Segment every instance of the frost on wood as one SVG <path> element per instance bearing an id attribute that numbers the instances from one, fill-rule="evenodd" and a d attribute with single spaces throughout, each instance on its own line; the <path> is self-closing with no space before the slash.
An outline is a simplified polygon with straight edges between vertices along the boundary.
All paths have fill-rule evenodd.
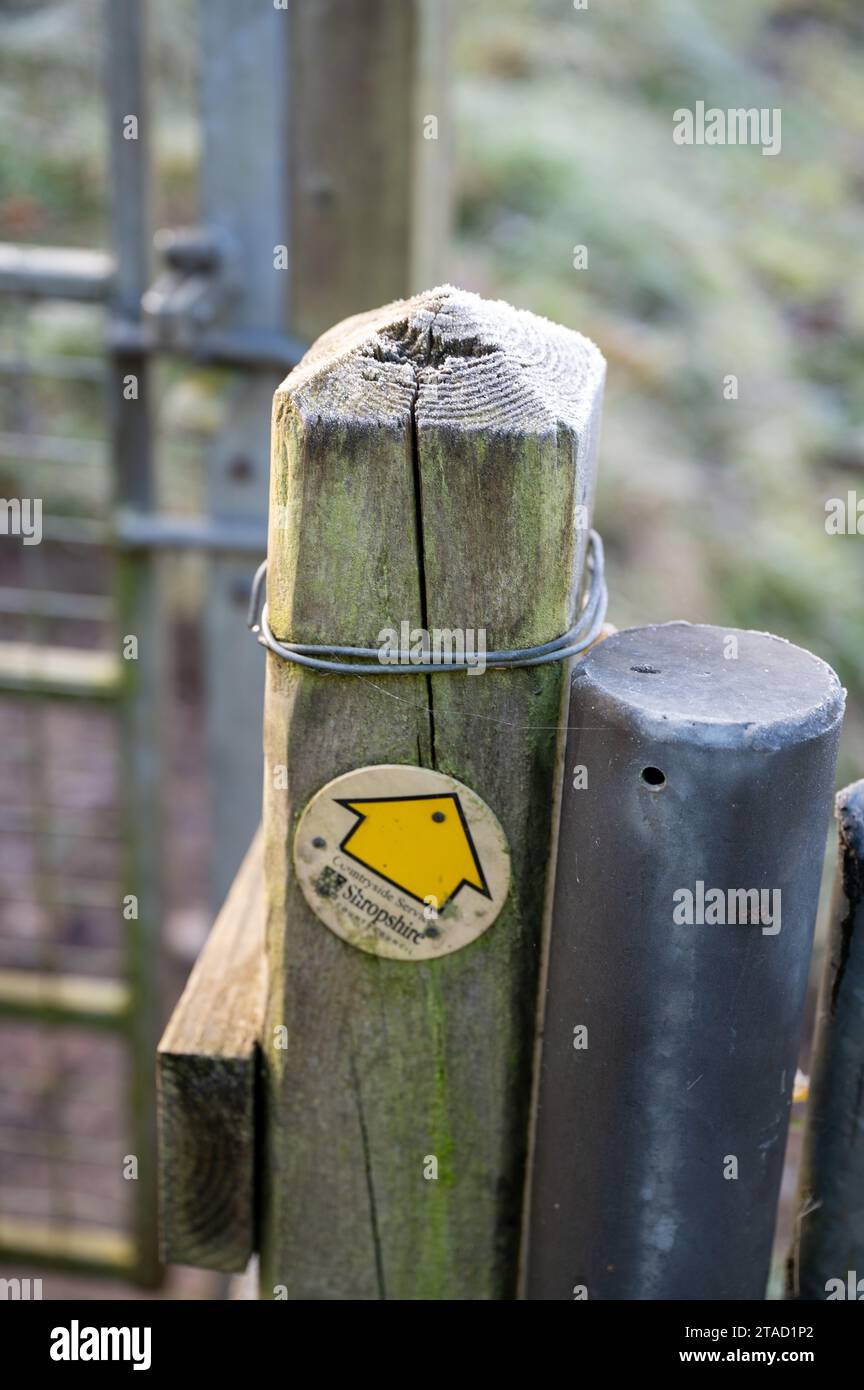
<path id="1" fill-rule="evenodd" d="M 418 424 L 540 432 L 563 426 L 579 433 L 588 427 L 604 379 L 605 361 L 594 344 L 580 334 L 501 301 L 490 301 L 448 285 L 346 320 L 321 336 L 279 389 L 301 414 L 375 422 L 402 420 L 415 404 Z"/>

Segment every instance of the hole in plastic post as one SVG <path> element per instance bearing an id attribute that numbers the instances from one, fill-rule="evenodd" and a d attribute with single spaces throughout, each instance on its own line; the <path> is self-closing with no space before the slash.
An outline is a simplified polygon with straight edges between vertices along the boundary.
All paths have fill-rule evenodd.
<path id="1" fill-rule="evenodd" d="M 654 766 L 647 766 L 642 769 L 641 776 L 642 781 L 652 790 L 659 790 L 666 785 L 666 778 L 662 770 Z"/>

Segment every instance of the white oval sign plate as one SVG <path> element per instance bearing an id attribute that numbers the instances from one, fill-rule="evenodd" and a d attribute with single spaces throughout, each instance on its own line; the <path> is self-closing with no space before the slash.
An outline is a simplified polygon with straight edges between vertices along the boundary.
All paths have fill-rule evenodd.
<path id="1" fill-rule="evenodd" d="M 312 798 L 300 818 L 294 841 L 294 866 L 305 898 L 316 915 L 344 941 L 372 955 L 405 961 L 431 959 L 452 953 L 473 942 L 494 923 L 508 894 L 511 856 L 500 824 L 484 801 L 459 781 L 437 771 L 401 765 L 381 765 L 358 769 L 331 781 Z"/>

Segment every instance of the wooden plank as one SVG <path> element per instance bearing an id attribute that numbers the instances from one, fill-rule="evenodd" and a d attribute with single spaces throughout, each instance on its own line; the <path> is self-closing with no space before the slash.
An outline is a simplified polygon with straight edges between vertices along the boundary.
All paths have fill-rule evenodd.
<path id="1" fill-rule="evenodd" d="M 121 665 L 115 653 L 15 642 L 0 642 L 0 690 L 56 698 L 115 699 L 120 691 Z"/>
<path id="2" fill-rule="evenodd" d="M 133 1241 L 123 1233 L 105 1228 L 51 1221 L 47 1223 L 4 1215 L 0 1216 L 0 1252 L 5 1265 L 14 1267 L 31 1263 L 72 1272 L 119 1278 L 138 1283 L 136 1253 Z"/>
<path id="3" fill-rule="evenodd" d="M 254 1248 L 255 1104 L 257 1053 L 264 1008 L 264 944 L 263 841 L 258 832 L 159 1045 L 157 1066 L 161 1235 L 164 1260 L 224 1271 L 243 1270 Z"/>
<path id="4" fill-rule="evenodd" d="M 562 665 L 468 676 L 338 678 L 304 671 L 270 656 L 265 721 L 265 856 L 270 974 L 266 1044 L 268 1185 L 262 1230 L 262 1295 L 295 1298 L 509 1298 L 514 1294 L 542 920 L 550 867 L 551 813 L 560 772 L 560 711 L 567 669 Z M 485 628 L 492 647 L 541 643 L 569 628 L 587 536 L 576 507 L 591 504 L 603 366 L 601 354 L 580 335 L 446 287 L 350 320 L 324 336 L 282 386 L 275 401 L 268 587 L 272 630 L 285 640 L 372 645 L 380 629 L 399 625 Z M 512 854 L 513 888 L 498 921 L 474 944 L 439 960 L 405 963 L 370 957 L 340 940 L 311 913 L 295 879 L 290 853 L 297 816 L 326 781 L 355 767 L 385 762 L 418 764 L 452 774 L 482 796 L 506 830 Z M 424 1181 L 424 1161 L 437 1157 L 439 1179 Z"/>
<path id="5" fill-rule="evenodd" d="M 25 1018 L 53 1024 L 76 1024 L 117 1029 L 122 1026 L 128 1014 L 130 999 L 129 987 L 123 982 L 86 976 L 52 975 L 26 970 L 1 970 L 0 975 L 0 1016 Z"/>

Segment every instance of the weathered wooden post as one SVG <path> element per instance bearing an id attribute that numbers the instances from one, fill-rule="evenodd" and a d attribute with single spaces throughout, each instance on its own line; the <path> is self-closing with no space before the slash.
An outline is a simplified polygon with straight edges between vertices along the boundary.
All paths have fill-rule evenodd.
<path id="1" fill-rule="evenodd" d="M 259 618 L 268 656 L 263 837 L 252 848 L 159 1047 L 162 1237 L 166 1258 L 226 1270 L 242 1269 L 253 1248 L 262 1250 L 261 1294 L 278 1298 L 507 1298 L 515 1292 L 540 946 L 560 785 L 566 658 L 598 636 L 605 596 L 596 537 L 588 598 L 581 596 L 605 363 L 587 339 L 528 314 L 445 287 L 348 321 L 321 338 L 275 398 L 267 607 Z M 384 628 L 412 664 L 383 665 Z M 362 675 L 337 651 L 360 641 Z"/>
<path id="2" fill-rule="evenodd" d="M 818 1015 L 798 1215 L 788 1271 L 788 1296 L 811 1300 L 864 1298 L 864 935 L 864 781 L 858 781 L 837 793 L 836 814 L 839 825 L 839 854 Z"/>
<path id="3" fill-rule="evenodd" d="M 760 1299 L 765 1294 L 844 696 L 831 668 L 805 651 L 765 634 L 675 623 L 619 632 L 593 649 L 573 671 L 555 902 L 551 929 L 525 1289 L 529 1299 Z"/>
<path id="4" fill-rule="evenodd" d="M 527 669 L 382 677 L 320 674 L 269 654 L 266 697 L 264 830 L 269 988 L 262 1051 L 266 1116 L 263 1161 L 261 1295 L 294 1299 L 476 1299 L 513 1297 L 527 1131 L 538 965 L 560 765 L 565 664 L 556 662 Z M 323 335 L 275 398 L 267 586 L 270 628 L 277 638 L 296 643 L 374 646 L 384 628 L 484 632 L 495 650 L 545 643 L 568 630 L 576 614 L 593 486 L 604 363 L 598 351 L 578 333 L 448 287 L 354 318 Z M 331 778 L 382 763 L 433 769 L 467 787 L 491 809 L 509 843 L 511 880 L 506 902 L 490 929 L 450 954 L 391 959 L 343 940 L 310 907 L 294 866 L 326 844 L 325 834 L 296 837 L 303 810 Z M 480 912 L 484 899 L 475 886 L 464 891 Z"/>

